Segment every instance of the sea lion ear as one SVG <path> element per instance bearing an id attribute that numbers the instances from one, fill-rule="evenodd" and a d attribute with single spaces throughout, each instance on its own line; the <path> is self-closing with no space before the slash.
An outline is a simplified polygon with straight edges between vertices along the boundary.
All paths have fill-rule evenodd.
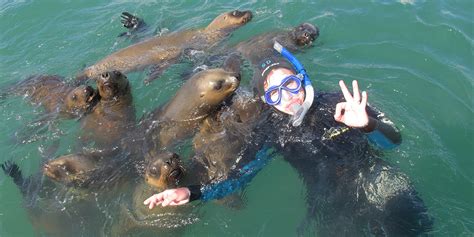
<path id="1" fill-rule="evenodd" d="M 233 53 L 228 56 L 228 58 L 224 61 L 223 68 L 224 70 L 230 72 L 236 73 L 240 73 L 240 68 L 242 60 L 240 56 L 236 53 Z"/>

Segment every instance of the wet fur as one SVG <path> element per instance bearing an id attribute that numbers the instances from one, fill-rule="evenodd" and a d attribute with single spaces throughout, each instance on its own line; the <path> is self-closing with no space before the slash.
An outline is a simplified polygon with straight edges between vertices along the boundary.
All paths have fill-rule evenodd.
<path id="1" fill-rule="evenodd" d="M 159 66 L 158 70 L 154 70 L 146 81 L 147 84 L 156 78 L 169 66 L 178 61 L 183 51 L 190 48 L 197 50 L 206 50 L 223 39 L 234 29 L 246 23 L 251 19 L 251 12 L 245 12 L 240 16 L 233 16 L 232 12 L 222 14 L 212 21 L 206 28 L 181 31 L 162 36 L 157 36 L 143 42 L 138 43 L 116 52 L 106 57 L 95 64 L 85 69 L 83 73 L 77 79 L 92 79 L 96 78 L 105 71 L 118 70 L 124 73 L 143 69 L 149 66 Z"/>

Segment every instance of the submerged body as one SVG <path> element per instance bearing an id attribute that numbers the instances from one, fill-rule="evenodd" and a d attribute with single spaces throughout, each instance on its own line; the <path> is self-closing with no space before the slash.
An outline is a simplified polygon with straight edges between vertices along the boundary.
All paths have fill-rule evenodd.
<path id="1" fill-rule="evenodd" d="M 100 231 L 97 223 L 102 223 L 105 219 L 102 212 L 97 207 L 95 201 L 84 200 L 81 195 L 73 190 L 63 187 L 59 187 L 47 180 L 42 179 L 42 174 L 38 173 L 29 177 L 24 177 L 17 165 L 11 162 L 4 162 L 1 166 L 6 175 L 10 176 L 19 189 L 23 198 L 23 203 L 29 218 L 38 236 L 71 236 L 75 235 L 79 236 L 95 236 Z"/>
<path id="2" fill-rule="evenodd" d="M 146 233 L 151 235 L 166 236 L 175 236 L 185 231 L 182 227 L 196 222 L 199 219 L 191 213 L 192 208 L 188 207 L 175 208 L 153 209 L 146 208 L 142 204 L 143 198 L 154 192 L 174 187 L 180 182 L 182 182 L 186 175 L 179 156 L 177 154 L 169 152 L 161 152 L 149 157 L 148 163 L 145 169 L 144 178 L 140 178 L 129 187 L 133 190 L 129 202 L 120 204 L 118 221 L 112 227 L 111 231 L 113 236 L 124 236 L 142 234 Z"/>
<path id="3" fill-rule="evenodd" d="M 136 121 L 133 99 L 129 82 L 126 76 L 120 72 L 116 71 L 110 71 L 102 74 L 97 80 L 97 87 L 101 100 L 90 113 L 81 120 L 82 135 L 81 140 L 85 143 L 92 143 L 98 149 L 103 149 L 107 151 L 111 151 L 118 148 L 121 141 L 129 136 L 134 129 Z"/>

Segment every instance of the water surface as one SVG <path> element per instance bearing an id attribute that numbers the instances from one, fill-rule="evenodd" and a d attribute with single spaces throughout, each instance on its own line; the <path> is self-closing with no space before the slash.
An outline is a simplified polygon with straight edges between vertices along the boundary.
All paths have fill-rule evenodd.
<path id="1" fill-rule="evenodd" d="M 46 73 L 72 77 L 84 67 L 117 50 L 130 45 L 129 41 L 115 38 L 123 29 L 120 24 L 120 13 L 125 10 L 142 16 L 156 33 L 206 26 L 219 13 L 235 9 L 250 9 L 255 13 L 252 22 L 236 31 L 228 41 L 232 44 L 269 30 L 294 26 L 302 22 L 309 22 L 319 26 L 321 34 L 314 47 L 297 56 L 308 70 L 317 90 L 333 91 L 338 89 L 337 81 L 342 79 L 347 82 L 356 79 L 369 94 L 369 102 L 384 111 L 401 129 L 404 141 L 398 149 L 386 153 L 384 158 L 409 175 L 435 219 L 435 228 L 433 232 L 436 236 L 472 236 L 474 231 L 474 166 L 472 156 L 474 144 L 472 123 L 473 119 L 473 69 L 474 8 L 472 1 L 421 1 L 413 0 L 391 1 L 305 1 L 297 3 L 285 1 L 227 1 L 223 3 L 216 1 L 97 1 L 86 3 L 82 1 L 14 1 L 0 0 L 0 87 L 22 80 L 32 74 Z M 210 203 L 200 207 L 200 218 L 198 222 L 187 227 L 185 236 L 293 236 L 305 213 L 305 189 L 296 172 L 283 160 L 277 159 L 262 171 L 245 190 L 246 209 L 234 210 Z M 14 135 L 35 118 L 36 112 L 21 98 L 9 98 L 0 104 L 1 129 L 0 151 L 3 155 L 0 161 L 15 160 L 26 175 L 36 173 L 44 150 L 58 137 L 61 141 L 60 148 L 52 156 L 68 153 L 73 149 L 78 126 L 73 120 L 60 124 L 62 133 L 48 132 L 46 137 L 24 144 L 14 140 Z M 157 83 L 145 87 L 141 81 L 147 75 L 143 72 L 130 74 L 138 117 L 165 102 L 180 86 L 182 72 L 189 69 L 190 65 L 183 63 L 170 68 Z M 33 230 L 22 205 L 20 194 L 9 178 L 0 176 L 0 236 L 34 236 Z"/>

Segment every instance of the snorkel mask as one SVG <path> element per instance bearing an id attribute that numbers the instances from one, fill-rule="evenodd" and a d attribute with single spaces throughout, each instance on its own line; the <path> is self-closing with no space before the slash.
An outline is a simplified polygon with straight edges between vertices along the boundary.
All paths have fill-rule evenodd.
<path id="1" fill-rule="evenodd" d="M 283 95 L 283 91 L 286 91 L 292 94 L 298 94 L 303 86 L 305 91 L 305 98 L 303 104 L 294 103 L 291 108 L 293 116 L 291 120 L 293 126 L 297 126 L 301 125 L 303 119 L 313 102 L 314 98 L 314 90 L 311 84 L 309 77 L 301 63 L 286 49 L 282 45 L 275 41 L 273 48 L 277 51 L 291 63 L 295 69 L 298 75 L 289 75 L 283 78 L 279 85 L 274 85 L 270 87 L 265 90 L 264 99 L 267 104 L 274 106 L 280 104 Z"/>

